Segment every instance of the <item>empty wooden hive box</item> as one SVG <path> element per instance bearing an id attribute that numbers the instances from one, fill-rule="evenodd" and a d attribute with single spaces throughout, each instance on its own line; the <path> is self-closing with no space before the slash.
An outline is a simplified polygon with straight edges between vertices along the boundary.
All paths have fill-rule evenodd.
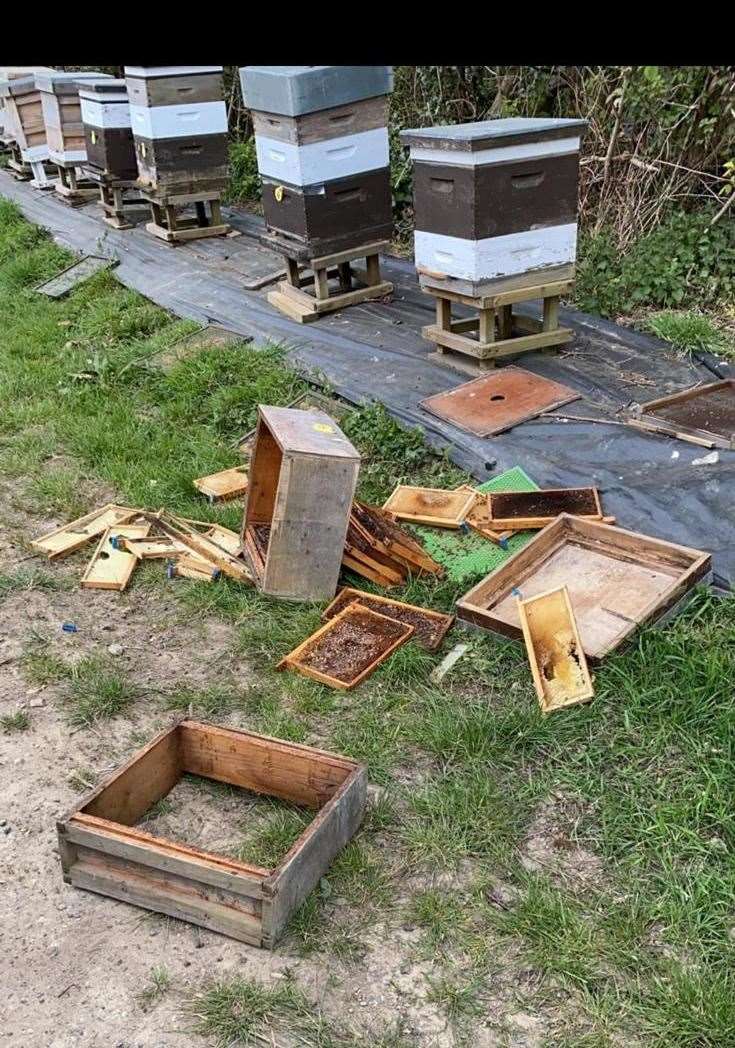
<path id="1" fill-rule="evenodd" d="M 424 329 L 424 336 L 440 348 L 461 352 L 490 365 L 495 357 L 558 344 L 572 336 L 570 331 L 558 328 L 558 298 L 572 287 L 576 254 L 580 136 L 587 122 L 578 119 L 508 118 L 464 124 L 402 131 L 400 138 L 410 149 L 414 170 L 415 260 L 422 288 L 437 299 L 437 324 Z M 513 316 L 512 304 L 534 298 L 544 299 L 543 321 Z M 451 304 L 457 301 L 475 307 L 479 315 L 474 319 L 451 320 Z"/>
<path id="2" fill-rule="evenodd" d="M 27 179 L 32 177 L 36 188 L 46 188 L 50 185 L 43 165 L 50 159 L 40 93 L 36 85 L 35 77 L 37 72 L 54 72 L 46 67 L 38 67 L 25 75 L 15 75 L 14 67 L 7 67 L 6 78 L 0 82 L 0 97 L 4 101 L 6 126 L 9 133 L 9 144 L 11 148 L 10 169 L 18 177 Z"/>
<path id="3" fill-rule="evenodd" d="M 262 181 L 262 199 L 268 231 L 264 242 L 282 252 L 290 260 L 289 277 L 272 302 L 289 313 L 303 311 L 302 319 L 358 301 L 386 294 L 392 287 L 380 283 L 378 253 L 392 234 L 392 221 L 389 164 L 388 111 L 393 82 L 391 66 L 250 66 L 240 69 L 243 96 L 253 115 L 258 165 Z M 365 257 L 368 267 L 359 290 L 352 283 L 363 276 L 352 269 L 350 261 Z M 311 266 L 316 276 L 299 280 L 298 263 Z M 329 279 L 336 276 L 338 294 L 330 296 Z M 314 284 L 314 296 L 300 290 L 307 284 Z"/>
<path id="4" fill-rule="evenodd" d="M 333 420 L 323 412 L 261 406 L 250 467 L 248 490 L 243 522 L 242 539 L 258 586 L 264 593 L 291 600 L 316 601 L 333 597 L 337 586 L 360 459 L 359 454 Z"/>
<path id="5" fill-rule="evenodd" d="M 87 158 L 84 168 L 86 174 L 98 184 L 106 222 L 117 228 L 129 228 L 131 224 L 126 217 L 127 212 L 141 202 L 131 199 L 129 191 L 135 184 L 138 172 L 126 80 L 105 78 L 80 83 L 79 95 Z"/>
<path id="6" fill-rule="evenodd" d="M 256 946 L 273 947 L 294 909 L 301 904 L 360 825 L 366 805 L 367 781 L 366 768 L 346 758 L 289 742 L 185 719 L 157 736 L 57 822 L 60 858 L 66 883 L 207 928 Z M 271 797 L 316 811 L 314 818 L 275 867 L 271 869 L 155 836 L 136 825 L 157 802 L 165 797 L 187 773 Z"/>
<path id="7" fill-rule="evenodd" d="M 228 181 L 227 113 L 223 97 L 223 66 L 126 66 L 125 71 L 138 167 L 138 185 L 152 206 L 153 220 L 146 228 L 155 235 L 171 242 L 205 236 L 225 235 L 230 228 L 221 221 L 220 196 Z M 194 205 L 196 216 L 193 220 L 181 215 L 181 208 Z"/>
<path id="8" fill-rule="evenodd" d="M 78 175 L 87 160 L 86 142 L 79 95 L 80 84 L 91 80 L 112 79 L 109 75 L 98 71 L 85 72 L 57 72 L 36 74 L 36 85 L 40 92 L 50 160 L 56 166 L 59 178 L 55 188 L 58 194 L 72 204 L 80 204 L 97 195 L 97 188 Z"/>

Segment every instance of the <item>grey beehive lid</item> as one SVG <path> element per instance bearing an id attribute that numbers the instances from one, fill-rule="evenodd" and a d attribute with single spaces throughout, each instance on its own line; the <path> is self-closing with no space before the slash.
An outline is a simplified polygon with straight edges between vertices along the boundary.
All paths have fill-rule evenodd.
<path id="1" fill-rule="evenodd" d="M 105 79 L 113 80 L 110 74 L 106 74 L 100 71 L 90 71 L 86 72 L 66 72 L 38 73 L 35 77 L 35 85 L 41 92 L 62 94 L 75 93 L 78 83 L 82 81 Z"/>
<path id="2" fill-rule="evenodd" d="M 79 80 L 77 83 L 79 90 L 80 97 L 105 101 L 108 99 L 116 99 L 119 95 L 123 94 L 127 96 L 127 84 L 124 79 L 108 78 L 97 79 L 91 80 Z"/>
<path id="3" fill-rule="evenodd" d="M 470 152 L 524 143 L 541 142 L 555 139 L 579 136 L 587 126 L 587 121 L 575 118 L 527 118 L 514 117 L 492 120 L 406 130 L 399 132 L 402 144 L 413 147 Z"/>
<path id="4" fill-rule="evenodd" d="M 10 80 L 6 80 L 0 81 L 0 97 L 20 96 L 36 90 L 35 80 L 35 76 L 31 75 Z"/>
<path id="5" fill-rule="evenodd" d="M 244 100 L 249 109 L 294 117 L 316 111 L 391 93 L 393 89 L 393 72 L 391 66 L 249 66 L 239 69 Z"/>

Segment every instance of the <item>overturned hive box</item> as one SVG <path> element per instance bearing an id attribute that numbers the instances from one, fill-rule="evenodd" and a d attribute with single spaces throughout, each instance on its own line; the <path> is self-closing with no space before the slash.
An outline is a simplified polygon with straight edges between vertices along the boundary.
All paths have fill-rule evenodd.
<path id="1" fill-rule="evenodd" d="M 260 406 L 253 453 L 250 466 L 242 538 L 258 586 L 264 593 L 292 600 L 313 601 L 331 598 L 336 591 L 360 459 L 359 454 L 334 421 L 323 412 Z"/>
<path id="2" fill-rule="evenodd" d="M 254 946 L 273 947 L 291 915 L 317 883 L 360 825 L 366 805 L 367 769 L 349 759 L 304 746 L 243 731 L 185 720 L 161 733 L 82 800 L 57 824 L 62 870 L 67 883 L 225 934 Z M 179 844 L 141 831 L 135 825 L 153 805 L 167 795 L 185 773 L 200 776 L 316 810 L 316 816 L 276 867 L 268 869 Z"/>

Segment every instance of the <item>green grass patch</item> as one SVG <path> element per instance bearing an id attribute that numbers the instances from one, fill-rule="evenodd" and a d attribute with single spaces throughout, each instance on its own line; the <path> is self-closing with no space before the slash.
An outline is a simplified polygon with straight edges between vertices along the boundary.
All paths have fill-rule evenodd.
<path id="1" fill-rule="evenodd" d="M 7 714 L 0 716 L 0 727 L 5 734 L 11 734 L 26 731 L 30 726 L 30 716 L 24 709 L 11 714 Z"/>
<path id="2" fill-rule="evenodd" d="M 128 709 L 136 696 L 136 691 L 121 672 L 105 657 L 90 654 L 71 666 L 67 687 L 62 700 L 69 723 L 78 727 L 88 727 L 100 721 L 114 718 Z"/>
<path id="3" fill-rule="evenodd" d="M 669 310 L 652 314 L 646 319 L 645 326 L 658 337 L 671 343 L 676 349 L 690 354 L 696 351 L 720 352 L 728 355 L 726 339 L 708 316 L 691 311 L 675 311 Z"/>

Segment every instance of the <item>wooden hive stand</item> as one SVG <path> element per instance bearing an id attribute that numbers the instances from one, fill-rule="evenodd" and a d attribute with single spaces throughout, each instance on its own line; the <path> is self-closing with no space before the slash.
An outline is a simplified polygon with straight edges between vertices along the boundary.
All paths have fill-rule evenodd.
<path id="1" fill-rule="evenodd" d="M 209 191 L 160 196 L 156 193 L 143 190 L 142 195 L 150 205 L 153 220 L 145 225 L 148 232 L 169 243 L 176 243 L 201 238 L 226 235 L 230 230 L 230 226 L 223 222 L 221 211 L 221 193 Z M 194 216 L 186 216 L 182 213 L 184 208 L 193 204 L 196 212 Z"/>
<path id="2" fill-rule="evenodd" d="M 392 292 L 394 286 L 389 282 L 381 280 L 379 253 L 387 248 L 389 241 L 381 241 L 326 255 L 309 259 L 301 245 L 269 232 L 261 237 L 262 242 L 285 256 L 287 264 L 287 280 L 279 283 L 278 288 L 267 295 L 269 303 L 297 322 L 306 323 L 317 319 L 322 315 L 360 302 L 382 298 Z M 356 268 L 351 264 L 357 259 L 365 259 L 365 270 Z"/>
<path id="3" fill-rule="evenodd" d="M 9 157 L 7 166 L 12 176 L 18 181 L 29 181 L 32 177 L 32 172 L 30 164 L 26 163 L 22 158 L 20 145 L 14 140 L 9 140 L 7 144 L 8 145 Z"/>
<path id="4" fill-rule="evenodd" d="M 94 182 L 85 175 L 79 175 L 79 164 L 54 162 L 58 175 L 58 181 L 55 185 L 55 191 L 63 201 L 73 207 L 79 207 L 92 200 L 96 199 L 98 195 L 98 189 Z"/>
<path id="5" fill-rule="evenodd" d="M 474 374 L 494 367 L 498 358 L 559 346 L 574 337 L 571 329 L 559 326 L 559 298 L 569 293 L 573 285 L 573 279 L 549 283 L 508 289 L 471 296 L 422 283 L 422 289 L 436 299 L 436 323 L 422 328 L 422 337 L 436 345 L 436 356 L 443 358 L 449 354 L 451 363 L 460 369 Z M 513 313 L 514 304 L 539 299 L 543 302 L 542 320 Z M 478 315 L 468 318 L 452 318 L 452 306 L 457 303 L 474 309 Z"/>

